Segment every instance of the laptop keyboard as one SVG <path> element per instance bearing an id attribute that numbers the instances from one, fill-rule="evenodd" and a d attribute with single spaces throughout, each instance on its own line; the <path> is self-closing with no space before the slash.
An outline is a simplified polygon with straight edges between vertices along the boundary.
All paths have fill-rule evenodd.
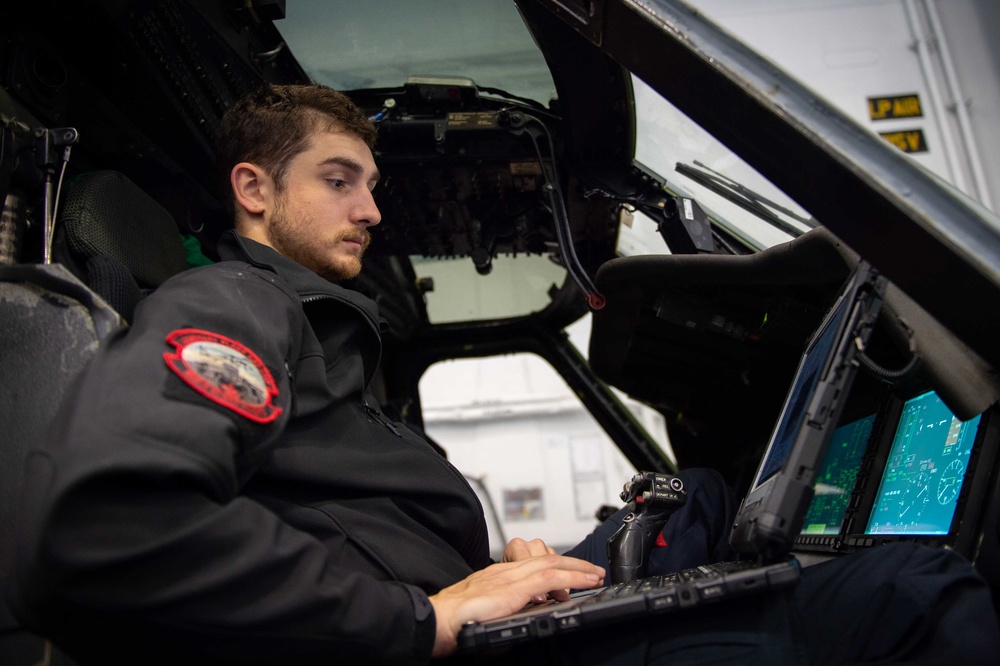
<path id="1" fill-rule="evenodd" d="M 672 573 L 652 576 L 647 578 L 612 585 L 589 598 L 594 601 L 605 599 L 626 597 L 630 595 L 643 593 L 671 587 L 685 583 L 710 583 L 714 579 L 721 579 L 724 575 L 757 567 L 756 563 L 749 561 L 729 561 L 700 566 Z"/>
<path id="2" fill-rule="evenodd" d="M 578 591 L 570 601 L 529 607 L 521 613 L 483 624 L 474 623 L 463 628 L 459 638 L 463 650 L 470 650 L 480 646 L 526 640 L 534 636 L 543 637 L 559 632 L 576 630 L 584 626 L 596 626 L 621 621 L 625 618 L 640 618 L 702 603 L 792 584 L 798 577 L 798 567 L 794 560 L 766 565 L 740 561 L 723 562 L 609 586 L 598 591 Z"/>

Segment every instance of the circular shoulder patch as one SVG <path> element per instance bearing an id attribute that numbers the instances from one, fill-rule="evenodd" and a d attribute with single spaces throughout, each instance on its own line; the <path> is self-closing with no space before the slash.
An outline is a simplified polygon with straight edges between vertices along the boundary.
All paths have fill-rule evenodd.
<path id="1" fill-rule="evenodd" d="M 277 387 L 269 370 L 255 353 L 237 341 L 208 331 L 196 329 L 181 329 L 171 332 L 165 340 L 175 347 L 175 351 L 163 353 L 166 363 L 182 380 L 203 396 L 255 422 L 266 423 L 274 421 L 283 410 L 273 404 L 273 398 L 278 395 Z"/>

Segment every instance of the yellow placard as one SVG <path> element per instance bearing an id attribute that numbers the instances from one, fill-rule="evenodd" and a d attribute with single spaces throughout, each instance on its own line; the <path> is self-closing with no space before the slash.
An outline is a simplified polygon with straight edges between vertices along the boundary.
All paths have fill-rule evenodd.
<path id="1" fill-rule="evenodd" d="M 922 129 L 913 129 L 911 130 L 905 130 L 889 132 L 879 132 L 881 136 L 904 152 L 911 153 L 927 152 L 928 150 L 925 137 Z"/>
<path id="2" fill-rule="evenodd" d="M 904 118 L 923 117 L 922 107 L 919 95 L 912 94 L 878 97 L 871 97 L 867 99 L 869 115 L 872 120 L 882 120 Z"/>

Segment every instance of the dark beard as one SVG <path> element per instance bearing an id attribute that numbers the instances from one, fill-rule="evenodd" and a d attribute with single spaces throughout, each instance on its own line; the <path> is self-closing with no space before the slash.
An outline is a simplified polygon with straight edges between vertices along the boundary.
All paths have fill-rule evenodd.
<path id="1" fill-rule="evenodd" d="M 361 253 L 357 256 L 357 263 L 346 267 L 337 263 L 330 263 L 323 253 L 292 224 L 286 214 L 283 200 L 279 199 L 269 222 L 269 237 L 276 251 L 302 265 L 330 282 L 338 282 L 355 277 L 360 271 L 362 258 L 371 241 L 371 236 L 367 229 L 360 230 L 364 237 Z M 359 234 L 358 230 L 340 233 L 334 241 L 339 241 Z"/>

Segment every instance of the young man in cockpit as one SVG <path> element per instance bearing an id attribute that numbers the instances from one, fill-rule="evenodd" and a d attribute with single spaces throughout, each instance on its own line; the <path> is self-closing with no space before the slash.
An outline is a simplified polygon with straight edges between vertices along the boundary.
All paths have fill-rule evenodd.
<path id="1" fill-rule="evenodd" d="M 380 214 L 371 194 L 380 177 L 372 156 L 375 127 L 344 95 L 319 85 L 266 88 L 238 103 L 225 117 L 220 157 L 228 172 L 235 226 L 219 243 L 222 263 L 178 275 L 141 303 L 132 328 L 109 341 L 85 373 L 50 439 L 51 455 L 35 456 L 29 476 L 31 516 L 20 578 L 18 608 L 56 640 L 100 658 L 136 641 L 158 659 L 169 654 L 224 660 L 308 662 L 339 657 L 405 662 L 449 653 L 464 621 L 502 616 L 551 591 L 598 586 L 605 572 L 591 563 L 555 555 L 539 542 L 513 541 L 502 563 L 491 566 L 481 506 L 465 480 L 425 442 L 404 428 L 388 427 L 368 389 L 380 357 L 379 317 L 374 302 L 335 283 L 355 276 Z M 93 642 L 102 627 L 113 640 Z"/>
<path id="2" fill-rule="evenodd" d="M 565 598 L 567 589 L 601 586 L 606 570 L 582 559 L 557 555 L 541 541 L 508 543 L 502 563 L 491 563 L 482 508 L 465 479 L 422 438 L 385 418 L 369 390 L 381 358 L 379 314 L 373 301 L 336 283 L 358 274 L 371 229 L 382 219 L 371 193 L 380 178 L 372 153 L 376 128 L 346 96 L 321 86 L 272 86 L 241 99 L 224 117 L 220 153 L 236 228 L 219 241 L 221 263 L 185 272 L 164 284 L 138 307 L 132 329 L 114 334 L 86 369 L 43 446 L 29 461 L 17 572 L 10 595 L 17 615 L 82 661 L 97 663 L 417 663 L 453 653 L 463 623 L 502 617 L 534 601 Z M 579 639 L 577 652 L 544 656 L 585 661 L 614 653 L 621 663 L 645 662 L 650 633 L 643 627 Z M 785 633 L 767 638 L 767 624 L 746 624 L 747 606 L 729 617 L 772 643 L 767 654 L 782 660 L 797 649 Z M 600 562 L 606 536 L 598 534 L 574 551 Z M 673 632 L 696 631 L 697 618 L 663 621 Z M 727 535 L 710 531 L 700 547 L 708 555 Z M 785 607 L 759 614 L 783 622 Z"/>

